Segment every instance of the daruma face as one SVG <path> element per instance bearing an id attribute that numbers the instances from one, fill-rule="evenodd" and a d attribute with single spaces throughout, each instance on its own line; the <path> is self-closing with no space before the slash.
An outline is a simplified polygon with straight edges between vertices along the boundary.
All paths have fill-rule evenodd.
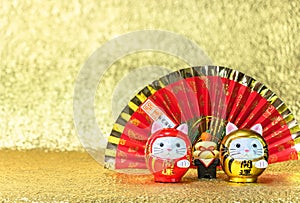
<path id="1" fill-rule="evenodd" d="M 258 139 L 254 138 L 237 138 L 230 143 L 229 148 L 229 153 L 231 157 L 237 160 L 253 160 L 262 157 L 264 154 L 264 149 L 262 144 Z"/>
<path id="2" fill-rule="evenodd" d="M 177 159 L 182 157 L 186 155 L 187 151 L 187 147 L 185 142 L 183 139 L 175 137 L 160 137 L 162 138 L 158 138 L 153 142 L 152 149 L 152 156 L 163 159 Z"/>

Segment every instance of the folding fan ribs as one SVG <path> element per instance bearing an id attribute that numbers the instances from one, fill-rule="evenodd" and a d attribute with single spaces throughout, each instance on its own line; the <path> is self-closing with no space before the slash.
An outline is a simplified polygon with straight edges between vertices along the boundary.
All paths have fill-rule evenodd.
<path id="1" fill-rule="evenodd" d="M 152 123 L 157 121 L 166 128 L 175 128 L 182 123 L 187 123 L 189 127 L 189 138 L 193 144 L 198 140 L 202 132 L 209 130 L 213 137 L 215 142 L 219 143 L 224 135 L 224 129 L 227 122 L 233 123 L 240 128 L 249 128 L 255 124 L 260 123 L 263 127 L 263 136 L 268 144 L 269 156 L 269 164 L 289 160 L 298 160 L 300 153 L 300 129 L 293 115 L 284 103 L 270 90 L 266 86 L 252 78 L 238 71 L 223 67 L 213 66 L 204 66 L 202 67 L 193 67 L 180 70 L 165 76 L 155 81 L 151 84 L 145 87 L 137 94 L 134 97 L 124 109 L 119 116 L 113 127 L 111 134 L 108 139 L 108 143 L 105 155 L 105 167 L 116 170 L 129 169 L 146 169 L 145 158 L 145 145 L 150 134 Z"/>

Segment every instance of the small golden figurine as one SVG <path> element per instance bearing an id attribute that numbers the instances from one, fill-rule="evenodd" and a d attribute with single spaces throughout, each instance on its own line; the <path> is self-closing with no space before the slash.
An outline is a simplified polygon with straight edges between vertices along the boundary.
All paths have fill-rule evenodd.
<path id="1" fill-rule="evenodd" d="M 256 182 L 259 175 L 261 175 L 265 169 L 268 165 L 268 150 L 267 145 L 265 141 L 262 136 L 262 128 L 261 124 L 256 124 L 250 129 L 239 129 L 232 123 L 228 123 L 226 127 L 226 135 L 223 139 L 221 143 L 220 150 L 220 159 L 222 167 L 225 172 L 229 177 L 229 181 L 234 182 Z"/>
<path id="2" fill-rule="evenodd" d="M 217 144 L 212 141 L 211 142 L 212 138 L 211 134 L 207 131 L 201 134 L 201 140 L 195 144 L 195 150 L 193 153 L 194 165 L 197 166 L 198 177 L 199 179 L 203 178 L 207 178 L 211 179 L 216 178 L 216 168 L 219 164 L 219 152 L 217 149 Z"/>

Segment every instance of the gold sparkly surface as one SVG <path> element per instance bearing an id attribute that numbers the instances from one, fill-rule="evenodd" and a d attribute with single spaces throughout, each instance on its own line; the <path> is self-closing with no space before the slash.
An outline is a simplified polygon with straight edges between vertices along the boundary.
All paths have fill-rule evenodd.
<path id="1" fill-rule="evenodd" d="M 198 180 L 196 170 L 191 170 L 185 175 L 180 183 L 154 183 L 152 175 L 143 175 L 143 176 L 119 174 L 100 167 L 88 154 L 79 152 L 51 152 L 29 151 L 25 152 L 15 151 L 0 151 L 0 197 L 3 202 L 170 202 L 256 202 L 299 202 L 300 185 L 300 174 L 299 172 L 300 162 L 294 161 L 284 163 L 272 164 L 258 179 L 258 183 L 232 183 L 227 181 L 227 176 L 222 172 L 217 172 L 217 179 L 211 180 Z"/>

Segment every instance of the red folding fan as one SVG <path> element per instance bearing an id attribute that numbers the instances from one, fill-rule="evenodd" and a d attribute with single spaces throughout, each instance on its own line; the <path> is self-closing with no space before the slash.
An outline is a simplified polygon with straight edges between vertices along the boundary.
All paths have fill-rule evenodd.
<path id="1" fill-rule="evenodd" d="M 238 71 L 223 67 L 213 66 L 204 66 L 202 67 L 193 67 L 180 70 L 167 75 L 155 81 L 151 84 L 145 87 L 137 94 L 132 99 L 120 114 L 114 125 L 111 133 L 108 139 L 108 144 L 105 153 L 105 167 L 115 170 L 124 171 L 131 169 L 135 169 L 132 171 L 140 171 L 137 169 L 146 169 L 145 156 L 145 146 L 148 138 L 151 134 L 151 127 L 154 121 L 156 121 L 166 128 L 175 128 L 183 123 L 187 123 L 189 128 L 188 135 L 192 144 L 195 144 L 200 138 L 201 133 L 209 130 L 215 142 L 219 144 L 225 134 L 225 127 L 228 122 L 235 124 L 239 128 L 249 128 L 258 123 L 262 124 L 263 130 L 263 136 L 267 143 L 269 152 L 269 164 L 278 162 L 298 159 L 300 154 L 300 149 L 299 145 L 300 137 L 300 129 L 293 115 L 280 98 L 263 84 L 248 76 Z"/>

